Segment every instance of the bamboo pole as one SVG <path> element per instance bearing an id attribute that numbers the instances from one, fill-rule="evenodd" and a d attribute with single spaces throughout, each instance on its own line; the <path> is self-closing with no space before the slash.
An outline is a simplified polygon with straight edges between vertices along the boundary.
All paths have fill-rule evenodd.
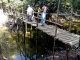
<path id="1" fill-rule="evenodd" d="M 53 46 L 53 60 L 54 60 L 55 48 L 55 44 L 57 33 L 57 25 L 55 25 L 55 33 Z M 56 17 L 57 15 L 57 19 L 56 22 L 58 22 L 58 18 L 59 10 L 60 0 L 58 0 L 58 4 L 57 13 Z"/>
<path id="2" fill-rule="evenodd" d="M 71 3 L 71 15 L 69 25 L 69 31 L 71 31 L 72 25 L 72 19 L 73 15 L 72 17 L 73 13 L 73 9 L 72 2 Z"/>

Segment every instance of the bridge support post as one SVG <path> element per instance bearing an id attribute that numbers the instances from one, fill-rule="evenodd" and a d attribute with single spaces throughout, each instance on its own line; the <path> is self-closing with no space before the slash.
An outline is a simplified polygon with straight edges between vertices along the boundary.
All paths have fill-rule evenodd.
<path id="1" fill-rule="evenodd" d="M 23 22 L 23 43 L 24 47 L 23 47 L 25 54 L 25 60 L 27 60 L 26 55 L 27 57 L 26 50 L 26 44 L 25 35 L 26 29 L 25 22 Z"/>
<path id="2" fill-rule="evenodd" d="M 72 25 L 72 19 L 70 19 L 69 24 L 69 33 L 71 31 Z"/>
<path id="3" fill-rule="evenodd" d="M 56 26 L 55 31 L 54 41 L 53 48 L 53 60 L 55 60 L 54 55 L 55 57 L 55 44 L 57 33 L 57 25 L 54 26 Z M 57 11 L 57 16 L 56 14 L 57 18 L 56 22 L 58 22 L 59 17 L 58 19 L 58 17 L 60 4 L 60 0 L 58 0 L 58 4 Z"/>
<path id="4" fill-rule="evenodd" d="M 30 38 L 32 38 L 32 26 L 31 24 L 30 31 Z"/>
<path id="5" fill-rule="evenodd" d="M 38 25 L 38 21 L 37 20 L 36 27 L 36 53 L 37 55 L 37 49 L 38 49 L 37 45 L 38 37 L 38 28 L 37 30 Z M 36 60 L 37 60 L 37 56 L 36 56 Z"/>
<path id="6" fill-rule="evenodd" d="M 80 46 L 80 36 L 79 38 L 79 48 Z"/>
<path id="7" fill-rule="evenodd" d="M 53 60 L 55 60 L 54 55 L 55 57 L 55 44 L 56 38 L 54 36 L 53 48 Z"/>
<path id="8" fill-rule="evenodd" d="M 70 49 L 68 48 L 70 47 L 66 47 L 66 60 L 68 60 L 68 54 Z"/>

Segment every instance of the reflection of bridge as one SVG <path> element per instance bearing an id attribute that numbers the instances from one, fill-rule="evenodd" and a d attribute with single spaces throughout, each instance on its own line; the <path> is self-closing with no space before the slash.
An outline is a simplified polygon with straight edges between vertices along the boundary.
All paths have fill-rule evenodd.
<path id="1" fill-rule="evenodd" d="M 80 35 L 78 35 L 74 34 L 62 29 L 58 28 L 57 29 L 57 34 L 55 38 L 62 42 L 71 46 L 77 46 L 78 48 L 79 43 L 79 39 Z M 41 26 L 38 24 L 37 30 L 38 29 L 44 32 L 50 36 L 54 37 L 55 36 L 55 32 L 56 28 L 55 30 L 56 27 L 53 25 L 48 25 L 46 24 L 45 26 Z M 30 26 L 35 26 L 36 28 L 37 24 L 36 22 L 27 22 L 25 23 L 32 25 Z"/>

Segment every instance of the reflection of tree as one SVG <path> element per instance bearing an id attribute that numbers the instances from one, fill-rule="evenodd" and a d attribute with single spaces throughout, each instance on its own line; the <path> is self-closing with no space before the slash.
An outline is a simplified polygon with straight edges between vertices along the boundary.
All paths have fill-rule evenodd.
<path id="1" fill-rule="evenodd" d="M 10 56 L 14 54 L 14 52 L 15 50 L 16 52 L 16 48 L 15 37 L 12 36 L 10 32 L 9 34 L 9 32 L 6 28 L 5 30 L 6 27 L 3 27 L 0 31 L 1 31 L 0 34 L 0 43 L 2 51 L 3 58 L 4 57 L 5 57 L 9 59 L 10 60 Z M 14 50 L 14 51 L 13 51 L 13 50 Z"/>
<path id="2" fill-rule="evenodd" d="M 1 42 L 0 43 L 1 43 L 1 47 L 3 51 L 2 52 L 5 57 L 10 60 L 9 51 L 10 53 L 9 47 L 8 40 L 7 42 L 7 37 L 5 36 L 5 32 L 1 38 Z"/>

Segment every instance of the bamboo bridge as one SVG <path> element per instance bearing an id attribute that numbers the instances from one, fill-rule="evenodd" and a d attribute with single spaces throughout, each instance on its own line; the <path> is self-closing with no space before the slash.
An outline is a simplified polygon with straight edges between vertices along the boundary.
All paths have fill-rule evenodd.
<path id="1" fill-rule="evenodd" d="M 54 37 L 63 43 L 68 44 L 68 45 L 78 47 L 79 45 L 80 35 L 74 34 L 75 33 L 71 33 L 68 31 L 64 30 L 57 27 L 57 32 L 55 37 L 55 33 L 56 27 L 57 26 L 51 25 L 46 24 L 45 26 L 41 26 L 39 23 L 35 22 L 23 21 L 26 23 L 32 26 L 32 27 L 36 27 L 38 29 L 42 31 L 50 36 Z"/>

